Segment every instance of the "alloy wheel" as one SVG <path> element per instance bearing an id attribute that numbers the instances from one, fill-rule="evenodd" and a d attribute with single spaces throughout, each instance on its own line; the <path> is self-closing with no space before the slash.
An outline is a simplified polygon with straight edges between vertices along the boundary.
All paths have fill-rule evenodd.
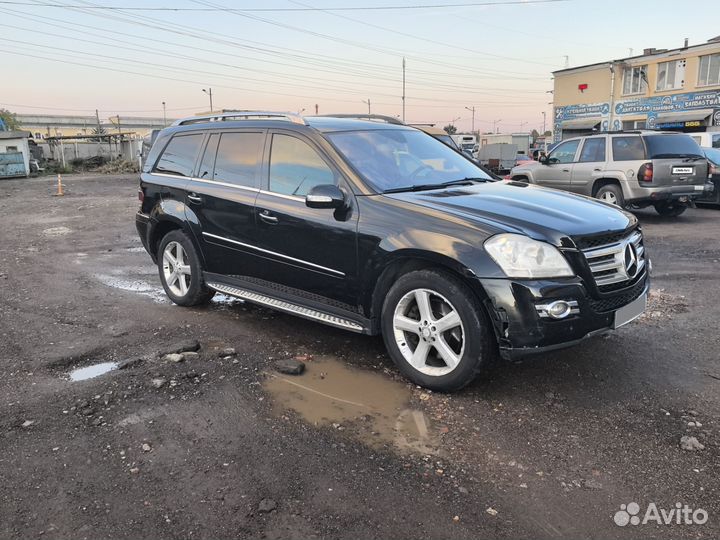
<path id="1" fill-rule="evenodd" d="M 609 191 L 604 191 L 600 196 L 600 200 L 601 200 L 607 203 L 615 205 L 618 205 L 618 202 L 617 197 L 613 192 Z"/>
<path id="2" fill-rule="evenodd" d="M 190 286 L 192 274 L 190 265 L 186 262 L 188 257 L 184 249 L 180 243 L 174 241 L 167 244 L 163 252 L 162 260 L 163 262 L 163 273 L 166 284 L 173 294 L 181 297 L 186 295 Z"/>
<path id="3" fill-rule="evenodd" d="M 413 290 L 405 294 L 398 303 L 393 314 L 393 328 L 395 341 L 405 360 L 415 369 L 424 374 L 432 376 L 443 376 L 453 371 L 459 364 L 463 356 L 465 345 L 465 335 L 462 320 L 457 310 L 447 299 L 435 291 L 423 288 Z"/>

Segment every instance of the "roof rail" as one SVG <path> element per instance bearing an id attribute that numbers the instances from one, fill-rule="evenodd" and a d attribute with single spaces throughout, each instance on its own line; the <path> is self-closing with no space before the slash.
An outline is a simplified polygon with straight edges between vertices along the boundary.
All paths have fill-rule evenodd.
<path id="1" fill-rule="evenodd" d="M 303 125 L 307 125 L 304 119 L 301 115 L 289 112 L 248 111 L 237 111 L 235 112 L 228 112 L 190 117 L 177 120 L 171 125 L 176 126 L 189 125 L 197 123 L 251 119 L 260 119 L 281 120 Z"/>
<path id="2" fill-rule="evenodd" d="M 405 125 L 402 121 L 397 118 L 385 115 L 369 114 L 363 114 L 352 113 L 348 114 L 333 114 L 317 115 L 323 117 L 345 118 L 352 119 L 364 119 L 372 121 L 378 121 L 396 125 Z"/>

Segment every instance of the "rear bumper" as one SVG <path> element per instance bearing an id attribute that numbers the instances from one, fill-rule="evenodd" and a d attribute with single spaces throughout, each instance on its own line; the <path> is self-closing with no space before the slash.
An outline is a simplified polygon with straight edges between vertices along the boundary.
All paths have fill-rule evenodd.
<path id="1" fill-rule="evenodd" d="M 481 279 L 477 281 L 488 297 L 485 304 L 492 321 L 502 358 L 510 359 L 532 354 L 546 352 L 575 345 L 588 338 L 613 330 L 615 311 L 648 292 L 650 282 L 649 277 L 646 273 L 642 278 L 626 288 L 597 300 L 591 296 L 580 278 L 551 281 L 533 281 L 505 279 Z M 537 307 L 555 300 L 577 301 L 578 312 L 561 319 L 542 317 Z"/>
<path id="2" fill-rule="evenodd" d="M 136 215 L 135 222 L 137 231 L 143 245 L 146 251 L 152 256 L 154 261 L 154 256 L 151 252 L 149 248 L 149 237 L 148 239 L 149 231 L 150 217 L 142 212 L 137 212 Z"/>
<path id="3" fill-rule="evenodd" d="M 661 187 L 648 187 L 634 186 L 630 188 L 630 197 L 626 197 L 626 202 L 636 202 L 645 201 L 647 202 L 674 201 L 682 199 L 693 200 L 706 196 L 710 196 L 714 190 L 714 186 L 712 182 L 707 182 L 703 184 L 696 184 Z"/>

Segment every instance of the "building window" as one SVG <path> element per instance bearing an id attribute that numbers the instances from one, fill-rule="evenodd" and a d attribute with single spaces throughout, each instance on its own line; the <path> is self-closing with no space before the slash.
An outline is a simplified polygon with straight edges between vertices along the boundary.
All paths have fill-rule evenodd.
<path id="1" fill-rule="evenodd" d="M 675 60 L 658 64 L 657 81 L 656 90 L 659 91 L 669 90 L 682 88 L 684 85 L 684 77 L 686 60 L 682 59 L 683 60 Z"/>
<path id="2" fill-rule="evenodd" d="M 631 120 L 629 121 L 623 121 L 622 126 L 623 130 L 635 130 L 646 129 L 646 120 Z"/>
<path id="3" fill-rule="evenodd" d="M 643 65 L 641 66 L 629 67 L 624 70 L 623 91 L 623 95 L 639 94 L 647 92 L 647 65 Z"/>
<path id="4" fill-rule="evenodd" d="M 716 54 L 701 56 L 700 59 L 699 69 L 698 86 L 720 85 L 720 53 L 716 53 Z"/>

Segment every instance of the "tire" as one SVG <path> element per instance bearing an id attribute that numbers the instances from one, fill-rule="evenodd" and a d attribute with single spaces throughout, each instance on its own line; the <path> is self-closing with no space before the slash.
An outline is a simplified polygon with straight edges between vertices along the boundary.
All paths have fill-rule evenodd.
<path id="1" fill-rule="evenodd" d="M 622 190 L 618 184 L 605 184 L 599 188 L 594 197 L 606 203 L 612 204 L 621 208 L 625 208 L 625 202 Z"/>
<path id="2" fill-rule="evenodd" d="M 422 270 L 404 274 L 388 291 L 382 308 L 381 321 L 382 334 L 388 352 L 400 371 L 412 382 L 432 390 L 445 392 L 457 390 L 470 383 L 485 366 L 491 364 L 497 356 L 497 345 L 489 319 L 482 305 L 469 288 L 458 279 L 446 272 L 434 270 Z M 443 331 L 438 322 L 454 313 L 453 319 L 446 319 L 447 328 Z M 416 365 L 410 363 L 416 355 Z M 429 305 L 429 309 L 419 307 Z"/>
<path id="3" fill-rule="evenodd" d="M 173 230 L 163 237 L 159 245 L 157 257 L 160 279 L 167 296 L 176 304 L 183 306 L 193 306 L 207 303 L 216 293 L 206 287 L 203 278 L 199 255 L 191 241 L 181 230 Z"/>
<path id="4" fill-rule="evenodd" d="M 684 213 L 688 206 L 685 204 L 674 202 L 676 203 L 661 202 L 663 203 L 657 203 L 653 206 L 658 214 L 664 217 L 677 217 Z"/>

